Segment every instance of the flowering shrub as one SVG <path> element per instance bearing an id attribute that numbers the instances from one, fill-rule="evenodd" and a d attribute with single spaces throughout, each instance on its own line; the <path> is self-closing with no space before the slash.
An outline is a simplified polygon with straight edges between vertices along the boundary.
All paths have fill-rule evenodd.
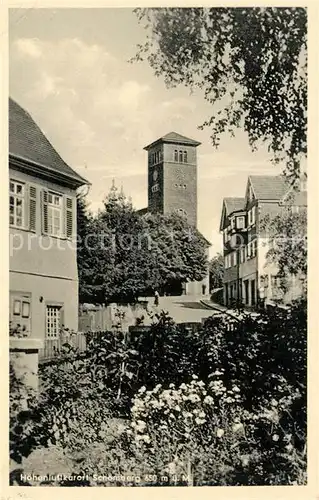
<path id="1" fill-rule="evenodd" d="M 226 479 L 225 472 L 230 473 L 226 466 L 225 443 L 234 449 L 238 440 L 243 434 L 243 425 L 240 418 L 240 405 L 241 397 L 239 388 L 235 386 L 227 391 L 220 378 L 221 372 L 216 371 L 210 383 L 206 384 L 194 374 L 191 382 L 187 384 L 183 383 L 177 387 L 172 383 L 166 390 L 159 384 L 152 390 L 147 391 L 144 386 L 140 389 L 133 401 L 131 425 L 127 432 L 134 442 L 137 456 L 142 455 L 155 474 L 167 474 L 171 483 L 179 484 L 185 482 L 189 484 L 203 483 L 205 475 L 207 480 L 207 469 L 214 469 L 214 484 L 223 484 Z"/>
<path id="2" fill-rule="evenodd" d="M 298 303 L 291 310 L 265 313 L 255 317 L 243 313 L 238 321 L 221 316 L 209 318 L 198 331 L 189 333 L 163 314 L 145 334 L 131 340 L 119 332 L 103 332 L 98 336 L 88 336 L 88 348 L 84 359 L 69 354 L 67 358 L 41 369 L 41 394 L 35 406 L 26 412 L 17 412 L 11 422 L 11 455 L 20 458 L 35 447 L 53 444 L 64 448 L 71 453 L 86 452 L 79 472 L 93 473 L 96 469 L 122 474 L 129 470 L 154 476 L 153 484 L 168 483 L 162 476 L 169 478 L 169 484 L 222 485 L 306 484 L 306 373 L 307 319 L 305 303 Z M 116 416 L 131 420 L 124 423 L 121 433 L 110 442 L 109 435 L 110 419 Z M 94 451 L 87 454 L 88 446 Z"/>

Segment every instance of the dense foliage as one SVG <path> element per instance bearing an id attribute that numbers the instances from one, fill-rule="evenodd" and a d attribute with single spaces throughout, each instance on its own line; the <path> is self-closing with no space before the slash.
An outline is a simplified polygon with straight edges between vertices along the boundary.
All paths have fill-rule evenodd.
<path id="1" fill-rule="evenodd" d="M 278 310 L 263 313 L 255 317 L 243 313 L 237 320 L 218 315 L 210 318 L 196 331 L 177 325 L 163 313 L 153 325 L 136 335 L 108 332 L 87 335 L 88 349 L 84 359 L 69 351 L 67 357 L 41 369 L 42 388 L 40 399 L 34 407 L 14 412 L 11 423 L 11 455 L 18 463 L 36 447 L 55 446 L 74 458 L 71 472 L 87 474 L 89 484 L 115 484 L 105 478 L 98 481 L 93 476 L 98 469 L 108 474 L 127 474 L 128 470 L 145 478 L 139 484 L 251 485 L 272 484 L 306 484 L 306 372 L 307 326 L 306 303 L 298 302 L 290 311 Z M 119 419 L 120 423 L 113 432 L 114 419 Z M 126 479 L 119 479 L 117 484 L 128 484 Z M 12 398 L 16 397 L 18 391 L 12 390 Z"/>
<path id="2" fill-rule="evenodd" d="M 142 216 L 134 209 L 130 200 L 113 186 L 104 203 L 104 208 L 95 216 L 85 215 L 83 204 L 79 204 L 80 211 L 79 240 L 79 266 L 80 300 L 93 303 L 126 302 L 133 302 L 141 295 L 153 294 L 155 289 L 164 290 L 190 280 L 200 280 L 207 274 L 207 258 L 206 253 L 207 243 L 201 234 L 187 223 L 186 219 L 175 214 L 168 215 L 150 214 Z"/>
<path id="3" fill-rule="evenodd" d="M 224 264 L 224 259 L 222 254 L 220 253 L 219 253 L 213 257 L 210 261 L 209 266 L 209 278 L 210 290 L 211 290 L 222 287 L 223 286 Z"/>
<path id="4" fill-rule="evenodd" d="M 237 128 L 242 127 L 248 134 L 251 147 L 256 147 L 259 141 L 265 141 L 275 160 L 285 160 L 287 173 L 294 179 L 299 177 L 300 158 L 306 154 L 307 106 L 307 13 L 305 8 L 284 8 L 270 7 L 238 8 L 221 7 L 217 8 L 158 8 L 136 9 L 137 16 L 148 32 L 147 42 L 138 48 L 136 60 L 147 60 L 157 76 L 163 76 L 168 86 L 184 85 L 191 89 L 199 89 L 210 106 L 210 115 L 202 127 L 210 127 L 213 145 L 218 146 L 221 136 L 225 133 L 234 134 Z"/>
<path id="5" fill-rule="evenodd" d="M 285 276 L 302 274 L 306 279 L 307 273 L 307 211 L 303 210 L 298 213 L 293 213 L 287 210 L 273 218 L 265 218 L 262 222 L 264 228 L 267 232 L 269 238 L 270 248 L 268 255 L 268 260 L 277 264 L 281 275 Z"/>
<path id="6" fill-rule="evenodd" d="M 85 243 L 89 237 L 92 220 L 92 215 L 89 209 L 87 200 L 85 195 L 79 192 L 77 196 L 77 263 L 79 282 L 79 299 L 80 303 L 86 303 L 90 297 L 91 293 L 89 285 L 92 275 L 92 271 L 89 259 L 89 251 L 88 247 Z"/>

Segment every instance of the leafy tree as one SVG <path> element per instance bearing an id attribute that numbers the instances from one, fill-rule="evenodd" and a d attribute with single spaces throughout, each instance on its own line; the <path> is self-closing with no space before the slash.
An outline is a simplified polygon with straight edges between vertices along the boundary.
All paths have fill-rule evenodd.
<path id="1" fill-rule="evenodd" d="M 206 252 L 207 246 L 207 242 L 195 227 L 189 225 L 186 219 L 176 214 L 163 215 L 150 213 L 143 217 L 149 238 L 151 259 L 155 264 L 157 271 L 156 281 L 158 286 L 166 289 L 170 287 L 174 288 L 178 283 L 201 280 L 206 276 L 208 265 Z"/>
<path id="2" fill-rule="evenodd" d="M 149 259 L 147 243 L 143 237 L 144 227 L 140 217 L 133 207 L 131 201 L 126 198 L 123 192 L 119 192 L 114 184 L 104 203 L 104 209 L 100 211 L 95 220 L 95 232 L 99 240 L 97 244 L 98 248 L 95 258 L 98 254 L 98 265 L 101 270 L 97 270 L 102 294 L 96 300 L 106 302 L 112 301 L 117 302 L 129 302 L 133 301 L 143 292 L 150 275 L 149 269 L 152 263 Z"/>
<path id="3" fill-rule="evenodd" d="M 219 252 L 217 255 L 212 258 L 209 264 L 209 274 L 210 290 L 217 288 L 219 288 L 223 286 L 224 263 L 223 255 Z"/>
<path id="4" fill-rule="evenodd" d="M 260 141 L 265 141 L 275 161 L 285 161 L 287 174 L 294 180 L 300 175 L 300 159 L 307 151 L 306 137 L 307 121 L 306 117 L 307 95 L 307 13 L 305 8 L 281 8 L 273 7 L 235 8 L 224 7 L 220 8 L 167 8 L 135 9 L 139 20 L 149 32 L 146 43 L 139 46 L 135 60 L 147 60 L 157 76 L 164 76 L 167 86 L 184 85 L 192 90 L 198 88 L 211 107 L 210 116 L 201 127 L 210 127 L 213 145 L 217 147 L 224 132 L 234 135 L 236 128 L 243 127 L 248 134 L 250 144 L 254 150 Z"/>
<path id="5" fill-rule="evenodd" d="M 138 296 L 153 293 L 154 289 L 160 289 L 191 280 L 200 280 L 207 274 L 206 242 L 202 235 L 183 218 L 175 215 L 148 214 L 142 217 L 134 209 L 130 200 L 113 185 L 105 200 L 103 209 L 94 217 L 87 217 L 81 200 L 79 215 L 79 231 L 83 241 L 79 253 L 80 300 L 92 301 L 96 303 L 121 302 L 134 302 Z"/>
<path id="6" fill-rule="evenodd" d="M 77 196 L 77 262 L 79 282 L 79 297 L 80 303 L 84 303 L 90 299 L 90 291 L 88 287 L 88 283 L 92 272 L 89 260 L 89 250 L 86 243 L 92 231 L 92 224 L 93 218 L 88 208 L 88 203 L 86 197 L 83 193 L 78 193 Z"/>
<path id="7" fill-rule="evenodd" d="M 273 262 L 278 265 L 279 273 L 284 277 L 288 278 L 292 275 L 301 276 L 306 280 L 307 272 L 307 211 L 302 211 L 299 213 L 292 213 L 287 210 L 273 218 L 265 218 L 262 223 L 268 234 L 270 245 L 270 249 L 267 254 L 267 258 L 269 262 Z"/>

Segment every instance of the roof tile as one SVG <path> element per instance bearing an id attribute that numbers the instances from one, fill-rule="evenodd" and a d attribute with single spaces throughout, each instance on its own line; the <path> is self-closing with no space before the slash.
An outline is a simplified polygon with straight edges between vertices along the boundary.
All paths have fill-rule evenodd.
<path id="1" fill-rule="evenodd" d="M 288 182 L 281 176 L 250 175 L 249 178 L 251 182 L 256 198 L 262 200 L 280 200 L 285 194 L 289 188 Z"/>

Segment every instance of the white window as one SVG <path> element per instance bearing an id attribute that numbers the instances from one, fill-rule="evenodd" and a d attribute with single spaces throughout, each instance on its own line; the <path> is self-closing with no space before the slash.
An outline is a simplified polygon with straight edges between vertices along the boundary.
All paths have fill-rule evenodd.
<path id="1" fill-rule="evenodd" d="M 159 191 L 159 184 L 157 183 L 158 184 L 154 184 L 151 189 L 152 192 L 154 193 L 158 191 Z"/>
<path id="2" fill-rule="evenodd" d="M 243 216 L 241 216 L 236 218 L 236 223 L 237 229 L 244 229 L 245 227 L 245 217 Z"/>
<path id="3" fill-rule="evenodd" d="M 62 325 L 61 324 L 61 306 L 47 306 L 46 309 L 46 338 L 51 339 L 55 339 L 59 337 L 60 330 Z"/>
<path id="4" fill-rule="evenodd" d="M 62 236 L 63 232 L 62 222 L 63 220 L 62 216 L 63 212 L 62 211 L 63 206 L 62 200 L 63 202 L 63 198 L 61 195 L 50 192 L 48 194 L 48 234 L 55 236 Z"/>
<path id="5" fill-rule="evenodd" d="M 26 301 L 22 301 L 22 318 L 29 318 L 30 316 L 30 302 Z"/>
<path id="6" fill-rule="evenodd" d="M 11 180 L 10 179 L 9 193 L 10 191 L 9 200 L 9 219 L 10 225 L 18 227 L 25 227 L 25 184 Z"/>
<path id="7" fill-rule="evenodd" d="M 231 228 L 234 229 L 235 229 L 235 217 L 232 217 L 231 220 Z"/>

